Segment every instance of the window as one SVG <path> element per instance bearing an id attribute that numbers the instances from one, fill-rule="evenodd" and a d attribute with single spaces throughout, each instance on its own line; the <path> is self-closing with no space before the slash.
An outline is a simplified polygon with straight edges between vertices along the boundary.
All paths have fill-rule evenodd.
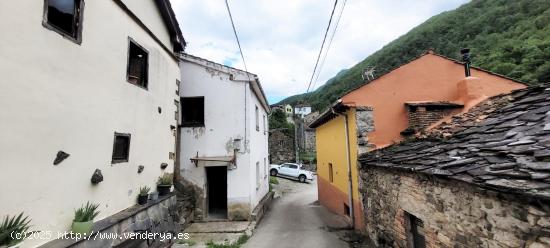
<path id="1" fill-rule="evenodd" d="M 131 39 L 129 41 L 128 61 L 127 68 L 127 82 L 131 83 L 141 87 L 147 89 L 148 85 L 147 86 L 148 70 L 148 52 Z"/>
<path id="2" fill-rule="evenodd" d="M 260 186 L 260 165 L 259 160 L 256 164 L 256 180 L 257 184 L 256 186 L 256 190 L 258 190 Z"/>
<path id="3" fill-rule="evenodd" d="M 264 135 L 268 134 L 267 133 L 267 124 L 265 120 L 265 114 L 264 117 Z"/>
<path id="4" fill-rule="evenodd" d="M 205 127 L 204 118 L 204 97 L 182 97 L 181 100 L 182 110 L 181 108 L 182 116 L 182 126 L 187 127 Z"/>
<path id="5" fill-rule="evenodd" d="M 130 139 L 130 134 L 118 133 L 115 132 L 113 148 L 112 161 L 112 163 L 115 163 L 128 162 L 129 157 Z"/>
<path id="6" fill-rule="evenodd" d="M 267 178 L 268 173 L 267 162 L 267 158 L 264 158 L 264 178 Z"/>
<path id="7" fill-rule="evenodd" d="M 426 247 L 425 242 L 424 227 L 423 222 L 422 220 L 407 212 L 404 213 L 405 217 L 407 237 L 407 241 L 409 245 L 409 247 L 416 248 L 424 248 Z"/>
<path id="8" fill-rule="evenodd" d="M 259 110 L 258 106 L 255 106 L 255 118 L 256 130 L 259 131 Z"/>
<path id="9" fill-rule="evenodd" d="M 296 165 L 289 165 L 288 167 L 291 169 L 298 169 L 298 166 Z"/>
<path id="10" fill-rule="evenodd" d="M 82 17 L 82 11 L 85 3 L 81 0 L 45 0 L 43 24 L 46 28 L 56 31 L 65 37 L 79 44 L 81 43 Z"/>
<path id="11" fill-rule="evenodd" d="M 332 163 L 329 163 L 329 180 L 332 184 L 333 180 L 333 167 Z"/>

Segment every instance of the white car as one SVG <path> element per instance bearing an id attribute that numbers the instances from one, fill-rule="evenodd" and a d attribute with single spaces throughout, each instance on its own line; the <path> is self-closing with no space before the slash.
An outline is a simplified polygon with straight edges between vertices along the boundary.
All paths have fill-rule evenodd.
<path id="1" fill-rule="evenodd" d="M 293 178 L 298 179 L 299 181 L 303 183 L 307 180 L 313 181 L 313 173 L 309 171 L 300 169 L 302 168 L 300 164 L 292 163 L 284 163 L 280 165 L 271 164 L 270 167 L 270 175 L 273 176 L 279 176 Z"/>

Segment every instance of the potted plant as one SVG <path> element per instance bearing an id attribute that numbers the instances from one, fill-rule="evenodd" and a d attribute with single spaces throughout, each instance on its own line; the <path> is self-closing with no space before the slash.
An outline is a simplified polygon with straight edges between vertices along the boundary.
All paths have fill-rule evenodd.
<path id="1" fill-rule="evenodd" d="M 144 187 L 140 187 L 138 198 L 138 203 L 139 205 L 143 205 L 147 203 L 148 198 L 148 194 L 150 190 L 150 187 L 146 186 L 142 186 Z"/>
<path id="2" fill-rule="evenodd" d="M 23 213 L 18 214 L 20 215 L 14 216 L 5 216 L 3 220 L 0 224 L 0 247 L 10 247 L 14 245 L 18 244 L 23 241 L 28 234 L 35 233 L 27 231 L 30 227 L 29 222 L 30 224 L 30 219 L 28 219 L 28 216 L 23 217 Z M 17 235 L 11 235 L 13 234 L 19 234 Z"/>
<path id="3" fill-rule="evenodd" d="M 170 190 L 173 183 L 173 175 L 170 173 L 164 173 L 160 178 L 159 176 L 157 183 L 157 187 L 159 194 L 159 196 L 162 196 L 167 194 L 170 193 Z"/>
<path id="4" fill-rule="evenodd" d="M 72 225 L 72 232 L 81 234 L 85 235 L 90 233 L 92 229 L 93 224 L 93 220 L 99 213 L 98 208 L 100 204 L 92 204 L 88 201 L 86 204 L 76 210 L 75 211 L 75 216 Z"/>

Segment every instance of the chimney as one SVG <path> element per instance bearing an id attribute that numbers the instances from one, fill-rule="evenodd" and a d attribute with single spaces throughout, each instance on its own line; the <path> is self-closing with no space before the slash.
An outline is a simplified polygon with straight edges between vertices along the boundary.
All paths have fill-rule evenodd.
<path id="1" fill-rule="evenodd" d="M 464 64 L 465 72 L 465 76 L 467 77 L 471 76 L 470 67 L 471 62 L 470 53 L 470 49 L 468 48 L 463 48 L 465 49 L 461 49 L 460 52 L 462 56 L 462 61 Z"/>

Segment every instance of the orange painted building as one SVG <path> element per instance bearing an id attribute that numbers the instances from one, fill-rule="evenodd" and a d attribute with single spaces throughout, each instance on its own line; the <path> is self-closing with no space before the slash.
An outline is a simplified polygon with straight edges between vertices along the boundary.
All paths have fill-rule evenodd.
<path id="1" fill-rule="evenodd" d="M 330 210 L 341 215 L 353 216 L 355 229 L 363 229 L 361 198 L 357 168 L 357 159 L 359 154 L 388 146 L 418 132 L 436 125 L 456 114 L 468 111 L 472 107 L 489 97 L 526 87 L 522 83 L 478 68 L 471 68 L 471 76 L 466 78 L 463 63 L 429 52 L 416 59 L 346 94 L 341 98 L 310 125 L 316 132 L 318 186 L 319 202 Z"/>

